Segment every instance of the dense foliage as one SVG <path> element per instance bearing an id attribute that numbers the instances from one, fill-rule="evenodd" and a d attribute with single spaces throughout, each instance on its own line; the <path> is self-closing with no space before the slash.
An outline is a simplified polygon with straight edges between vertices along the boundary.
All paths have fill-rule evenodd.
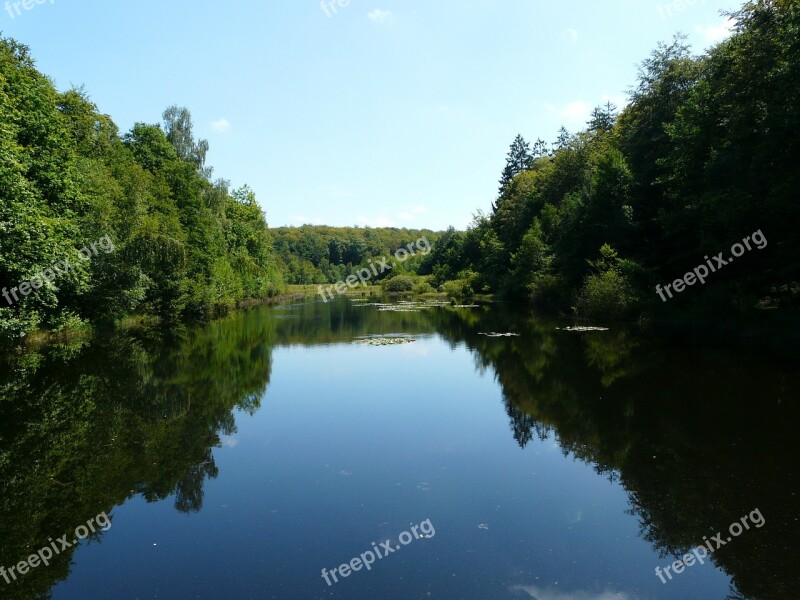
<path id="1" fill-rule="evenodd" d="M 619 115 L 612 105 L 596 108 L 586 131 L 570 135 L 563 129 L 551 150 L 543 152 L 538 142 L 532 151 L 520 136 L 513 143 L 501 181 L 501 192 L 490 217 L 479 213 L 467 233 L 451 231 L 443 236 L 421 270 L 432 275 L 435 285 L 453 278 L 472 291 L 492 291 L 530 300 L 545 308 L 589 316 L 621 317 L 642 314 L 740 314 L 756 306 L 796 306 L 800 293 L 800 237 L 798 233 L 800 174 L 800 3 L 796 0 L 756 0 L 732 15 L 736 23 L 733 35 L 700 57 L 693 57 L 680 35 L 672 43 L 660 45 L 642 65 L 628 105 Z M 732 245 L 759 230 L 769 243 L 763 251 L 754 249 L 710 276 L 708 282 L 662 301 L 654 287 L 671 283 L 721 251 L 730 257 Z"/>
<path id="2" fill-rule="evenodd" d="M 131 313 L 151 313 L 166 319 L 211 316 L 242 300 L 273 295 L 282 283 L 274 261 L 265 217 L 248 186 L 231 192 L 226 181 L 211 182 L 211 169 L 204 166 L 208 143 L 194 139 L 188 110 L 172 106 L 165 111 L 163 126 L 138 123 L 122 137 L 109 116 L 101 114 L 81 89 L 59 93 L 48 78 L 37 71 L 26 47 L 10 39 L 0 39 L 0 284 L 8 296 L 0 299 L 0 340 L 18 339 L 36 328 L 58 329 L 66 324 L 118 318 Z M 78 251 L 105 237 L 110 251 L 96 252 L 90 260 L 79 260 Z M 74 266 L 62 274 L 54 273 L 51 267 L 65 260 Z M 33 282 L 34 291 L 25 295 L 25 282 Z"/>
<path id="3" fill-rule="evenodd" d="M 427 230 L 416 230 L 392 228 L 368 228 L 319 226 L 305 225 L 301 227 L 283 227 L 272 229 L 274 248 L 284 280 L 290 284 L 333 283 L 344 280 L 348 275 L 355 274 L 358 268 L 376 259 L 393 256 L 396 251 L 424 238 L 432 245 L 442 234 Z M 384 276 L 407 272 L 415 273 L 420 261 L 413 257 Z"/>

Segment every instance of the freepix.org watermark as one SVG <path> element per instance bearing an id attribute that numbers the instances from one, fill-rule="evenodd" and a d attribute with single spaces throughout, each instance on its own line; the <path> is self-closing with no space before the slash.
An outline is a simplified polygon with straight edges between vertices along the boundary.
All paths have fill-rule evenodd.
<path id="1" fill-rule="evenodd" d="M 708 256 L 704 257 L 707 262 L 697 267 L 691 272 L 687 273 L 684 277 L 664 286 L 656 285 L 656 292 L 664 302 L 668 301 L 663 292 L 673 299 L 671 288 L 677 293 L 682 292 L 688 286 L 692 286 L 699 281 L 701 284 L 705 284 L 706 279 L 710 274 L 731 263 L 735 259 L 730 257 L 726 260 L 723 256 L 723 252 L 713 257 L 713 262 Z M 741 243 L 734 244 L 731 248 L 731 254 L 737 258 L 743 256 L 746 251 L 753 250 L 752 242 L 759 251 L 767 247 L 768 242 L 760 229 L 751 235 L 744 238 Z"/>
<path id="2" fill-rule="evenodd" d="M 705 544 L 697 547 L 691 552 L 683 556 L 681 560 L 677 560 L 662 570 L 661 567 L 656 567 L 655 572 L 663 584 L 667 583 L 666 575 L 671 582 L 673 578 L 670 568 L 677 574 L 683 573 L 685 567 L 691 567 L 697 562 L 704 565 L 704 559 L 709 555 L 743 533 L 745 529 L 750 530 L 749 519 L 757 529 L 764 526 L 765 520 L 759 509 L 757 508 L 744 517 L 730 525 L 728 530 L 730 534 L 725 541 L 722 533 L 718 533 L 710 539 L 704 536 Z"/>
<path id="3" fill-rule="evenodd" d="M 350 0 L 321 0 L 321 9 L 329 18 L 336 14 L 337 14 L 337 7 L 345 8 L 350 5 Z"/>
<path id="4" fill-rule="evenodd" d="M 399 544 L 393 545 L 390 539 L 378 544 L 372 541 L 372 549 L 365 552 L 358 557 L 352 559 L 349 563 L 345 563 L 329 571 L 323 567 L 322 576 L 329 587 L 338 582 L 337 573 L 344 579 L 354 572 L 359 571 L 365 567 L 369 572 L 376 560 L 381 559 L 409 544 L 416 539 L 424 539 L 433 538 L 436 532 L 429 518 L 416 525 L 410 527 L 411 532 L 405 531 L 399 535 Z M 331 576 L 334 582 L 330 581 Z"/>
<path id="5" fill-rule="evenodd" d="M 37 5 L 43 4 L 47 2 L 54 4 L 55 0 L 23 0 L 14 2 L 8 1 L 5 2 L 5 9 L 13 20 L 17 16 L 21 16 L 22 13 L 20 9 L 21 8 L 26 11 L 32 10 Z"/>
<path id="6" fill-rule="evenodd" d="M 33 275 L 30 280 L 22 282 L 16 287 L 9 290 L 5 287 L 2 288 L 2 295 L 10 307 L 20 300 L 18 294 L 25 297 L 49 283 L 53 283 L 57 277 L 65 275 L 74 267 L 71 263 L 69 257 L 54 264 L 37 274 Z M 92 257 L 98 255 L 98 247 L 106 254 L 110 253 L 116 248 L 108 235 L 95 242 L 77 252 L 79 261 L 90 262 Z"/>
<path id="7" fill-rule="evenodd" d="M 323 289 L 321 285 L 318 288 L 318 293 L 322 298 L 325 303 L 334 298 L 334 289 L 337 294 L 344 294 L 348 289 L 352 289 L 360 285 L 364 285 L 371 279 L 395 267 L 397 262 L 402 263 L 412 256 L 416 255 L 418 249 L 422 255 L 428 255 L 431 251 L 431 245 L 425 237 L 419 239 L 414 243 L 409 243 L 405 248 L 401 248 L 396 251 L 394 255 L 396 262 L 390 262 L 385 257 L 377 260 L 378 266 L 370 261 L 369 267 L 358 270 L 356 274 L 348 276 L 344 281 L 340 281 L 334 285 Z"/>
<path id="8" fill-rule="evenodd" d="M 665 20 L 673 16 L 673 11 L 678 14 L 687 8 L 698 4 L 705 5 L 706 0 L 675 0 L 664 5 L 660 3 L 657 7 L 657 10 L 662 20 Z"/>
<path id="9" fill-rule="evenodd" d="M 104 511 L 95 517 L 89 519 L 86 524 L 78 526 L 73 533 L 74 537 L 72 541 L 68 541 L 69 534 L 65 534 L 55 541 L 48 537 L 50 544 L 42 548 L 35 554 L 30 555 L 27 559 L 7 569 L 0 565 L 0 575 L 8 585 L 19 577 L 24 576 L 31 570 L 41 565 L 49 566 L 51 560 L 64 550 L 68 549 L 98 530 L 107 531 L 111 528 L 111 521 Z"/>

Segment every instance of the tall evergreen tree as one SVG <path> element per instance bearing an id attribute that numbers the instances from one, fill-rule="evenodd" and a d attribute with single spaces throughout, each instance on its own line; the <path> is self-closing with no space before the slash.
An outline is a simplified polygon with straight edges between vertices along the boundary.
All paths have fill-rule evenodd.
<path id="1" fill-rule="evenodd" d="M 592 112 L 589 122 L 587 123 L 589 131 L 594 133 L 610 131 L 614 126 L 616 122 L 617 108 L 613 103 L 607 101 L 606 105 L 596 107 Z"/>
<path id="2" fill-rule="evenodd" d="M 504 169 L 500 180 L 499 197 L 494 206 L 494 210 L 496 211 L 502 199 L 503 194 L 515 176 L 523 171 L 531 168 L 534 158 L 529 145 L 522 136 L 518 134 L 511 146 L 507 156 L 506 165 Z"/>
<path id="3" fill-rule="evenodd" d="M 535 159 L 549 155 L 550 151 L 546 142 L 540 138 L 534 143 L 531 153 L 532 160 L 531 162 L 535 161 Z"/>
<path id="4" fill-rule="evenodd" d="M 571 139 L 571 135 L 567 129 L 562 125 L 559 130 L 557 139 L 553 145 L 553 153 L 558 152 L 567 148 Z"/>

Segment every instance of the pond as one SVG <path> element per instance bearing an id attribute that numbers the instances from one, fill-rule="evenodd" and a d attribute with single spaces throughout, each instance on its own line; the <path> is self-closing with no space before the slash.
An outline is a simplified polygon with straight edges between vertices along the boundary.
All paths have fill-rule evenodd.
<path id="1" fill-rule="evenodd" d="M 797 440 L 799 372 L 794 352 L 767 352 L 688 338 L 658 339 L 641 328 L 608 326 L 608 330 L 568 331 L 566 325 L 502 305 L 456 307 L 445 304 L 343 299 L 250 309 L 206 325 L 166 332 L 146 329 L 98 335 L 6 357 L 0 371 L 0 469 L 3 487 L 0 538 L 0 598 L 229 599 L 395 598 L 585 600 L 792 598 L 800 585 L 800 496 Z"/>

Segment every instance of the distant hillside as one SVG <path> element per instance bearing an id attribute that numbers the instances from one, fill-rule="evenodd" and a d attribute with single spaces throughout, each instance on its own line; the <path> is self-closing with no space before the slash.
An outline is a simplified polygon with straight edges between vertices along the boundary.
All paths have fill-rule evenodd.
<path id="1" fill-rule="evenodd" d="M 348 275 L 354 273 L 358 266 L 368 263 L 372 259 L 391 256 L 399 249 L 424 237 L 432 246 L 444 233 L 425 229 L 371 228 L 317 226 L 306 225 L 299 227 L 283 227 L 270 229 L 277 262 L 287 284 L 330 283 L 342 280 Z M 421 257 L 408 259 L 395 273 L 406 271 L 416 272 Z"/>

